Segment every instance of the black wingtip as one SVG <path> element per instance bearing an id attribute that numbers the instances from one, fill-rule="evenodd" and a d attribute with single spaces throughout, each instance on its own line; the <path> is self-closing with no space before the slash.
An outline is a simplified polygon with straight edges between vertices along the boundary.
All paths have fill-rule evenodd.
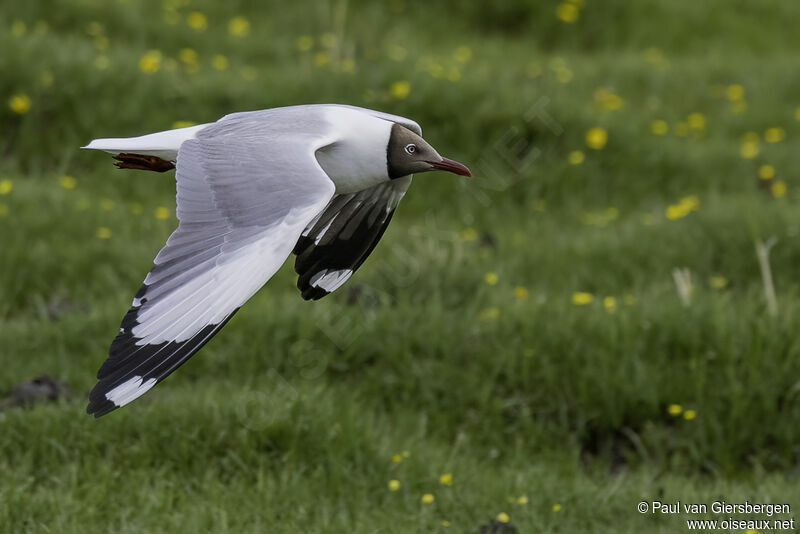
<path id="1" fill-rule="evenodd" d="M 140 340 L 131 334 L 131 322 L 135 322 L 135 317 L 139 307 L 133 307 L 123 320 L 121 331 L 113 343 L 109 351 L 109 356 L 98 372 L 99 381 L 89 393 L 89 402 L 86 411 L 97 419 L 140 397 L 169 375 L 205 345 L 230 319 L 240 309 L 237 308 L 218 324 L 209 324 L 188 340 L 179 342 L 165 342 L 158 344 L 136 344 Z M 139 381 L 132 387 L 143 389 L 135 395 L 124 399 L 119 406 L 108 397 L 113 390 L 123 384 L 129 383 L 135 380 Z"/>
<path id="2" fill-rule="evenodd" d="M 90 395 L 90 400 L 88 406 L 87 404 L 86 413 L 90 415 L 93 415 L 95 419 L 99 418 L 119 408 L 112 402 L 108 400 L 100 401 L 95 400 L 91 399 L 91 393 Z"/>

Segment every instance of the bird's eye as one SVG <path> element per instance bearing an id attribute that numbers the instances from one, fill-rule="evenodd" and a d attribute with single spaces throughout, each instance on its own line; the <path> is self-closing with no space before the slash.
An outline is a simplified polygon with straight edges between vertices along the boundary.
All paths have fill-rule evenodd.
<path id="1" fill-rule="evenodd" d="M 417 148 L 415 144 L 409 144 L 405 146 L 405 151 L 410 155 L 415 153 Z"/>

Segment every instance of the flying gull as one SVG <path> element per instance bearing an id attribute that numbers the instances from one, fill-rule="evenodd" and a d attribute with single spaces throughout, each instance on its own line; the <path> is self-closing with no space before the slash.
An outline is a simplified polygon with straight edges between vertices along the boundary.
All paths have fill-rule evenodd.
<path id="1" fill-rule="evenodd" d="M 305 300 L 318 300 L 342 286 L 376 246 L 416 173 L 439 169 L 470 177 L 468 167 L 439 155 L 421 136 L 421 126 L 407 118 L 347 105 L 305 105 L 231 114 L 211 123 L 130 138 L 97 139 L 84 147 L 113 153 L 117 167 L 162 172 L 176 168 L 178 226 L 157 255 L 122 324 L 97 375 L 99 381 L 89 395 L 88 413 L 99 417 L 140 397 L 185 362 L 215 335 L 241 306 L 269 280 L 293 252 L 296 256 L 297 286 Z"/>

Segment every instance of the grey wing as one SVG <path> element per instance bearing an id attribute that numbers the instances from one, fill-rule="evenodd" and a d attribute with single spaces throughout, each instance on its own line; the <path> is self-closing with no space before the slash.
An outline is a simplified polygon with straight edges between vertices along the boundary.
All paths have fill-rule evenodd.
<path id="1" fill-rule="evenodd" d="M 305 300 L 318 300 L 342 286 L 367 258 L 379 241 L 391 220 L 395 210 L 410 185 L 412 177 L 407 176 L 354 193 L 335 195 L 323 211 L 305 228 L 294 249 L 296 255 L 295 270 L 299 276 L 297 286 Z"/>
<path id="2" fill-rule="evenodd" d="M 179 225 L 154 260 L 154 265 L 124 318 L 119 333 L 110 348 L 108 358 L 97 373 L 99 381 L 91 392 L 87 412 L 99 417 L 139 397 L 172 372 L 204 345 L 225 323 L 283 264 L 304 228 L 325 207 L 336 188 L 315 160 L 314 151 L 327 142 L 319 137 L 274 132 L 271 136 L 246 137 L 229 135 L 189 140 L 179 148 L 177 164 L 177 212 Z"/>
<path id="3" fill-rule="evenodd" d="M 418 135 L 422 136 L 422 129 L 418 123 L 408 118 L 378 111 L 349 105 L 337 104 L 337 106 L 358 110 L 388 121 L 397 123 L 405 127 L 414 132 Z"/>

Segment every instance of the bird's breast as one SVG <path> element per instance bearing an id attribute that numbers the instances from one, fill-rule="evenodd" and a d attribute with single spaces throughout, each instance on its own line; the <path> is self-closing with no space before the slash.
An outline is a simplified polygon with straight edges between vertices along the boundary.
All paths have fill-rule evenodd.
<path id="1" fill-rule="evenodd" d="M 338 142 L 316 151 L 317 160 L 322 168 L 334 183 L 338 194 L 359 191 L 379 184 L 389 180 L 386 161 L 385 151 L 358 150 L 362 147 L 347 143 L 338 143 Z"/>

